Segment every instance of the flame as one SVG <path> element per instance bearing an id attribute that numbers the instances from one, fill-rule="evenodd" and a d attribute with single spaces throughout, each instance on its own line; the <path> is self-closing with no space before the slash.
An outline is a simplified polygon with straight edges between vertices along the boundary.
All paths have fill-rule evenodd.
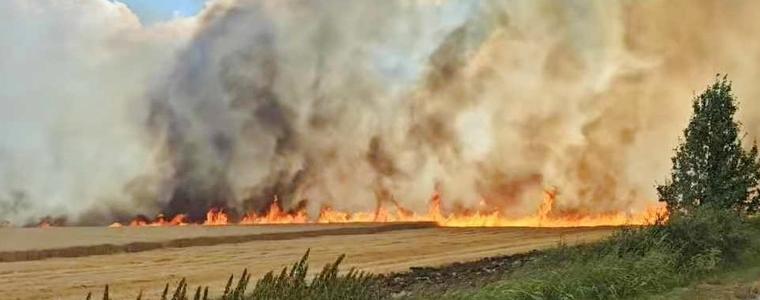
<path id="1" fill-rule="evenodd" d="M 151 227 L 174 226 L 184 226 L 189 224 L 188 218 L 185 214 L 181 214 L 175 215 L 172 219 L 167 221 L 166 217 L 162 214 L 159 214 L 154 220 L 150 220 L 146 217 L 142 216 L 138 216 L 129 222 L 128 227 Z M 114 228 L 118 228 L 126 226 L 119 222 L 115 222 L 107 227 Z"/>
<path id="2" fill-rule="evenodd" d="M 47 228 L 51 227 L 62 226 L 65 224 L 65 220 L 64 220 L 60 218 L 54 218 L 49 216 L 47 217 L 41 218 L 40 220 L 35 226 L 39 228 Z"/>
<path id="3" fill-rule="evenodd" d="M 188 224 L 188 219 L 186 215 L 184 214 L 179 214 L 172 218 L 172 219 L 169 223 L 170 225 L 177 226 L 183 226 Z"/>
<path id="4" fill-rule="evenodd" d="M 557 227 L 638 225 L 649 224 L 665 214 L 667 209 L 662 205 L 653 205 L 647 208 L 643 213 L 631 214 L 621 212 L 596 214 L 560 213 L 556 212 L 556 191 L 549 191 L 540 205 L 536 214 L 532 216 L 520 218 L 510 218 L 497 211 L 491 212 L 484 212 L 444 214 L 442 210 L 442 201 L 440 195 L 434 194 L 429 203 L 427 214 L 417 214 L 404 208 L 396 203 L 394 209 L 390 211 L 380 204 L 373 212 L 357 212 L 353 213 L 336 210 L 328 206 L 322 208 L 317 218 L 311 220 L 303 210 L 290 213 L 284 211 L 276 198 L 270 206 L 267 213 L 260 216 L 253 213 L 247 214 L 239 224 L 293 224 L 316 223 L 324 224 L 337 223 L 382 222 L 434 222 L 441 226 L 448 227 L 500 227 L 515 226 L 538 227 Z M 485 202 L 481 202 L 481 206 L 485 206 Z"/>
<path id="5" fill-rule="evenodd" d="M 289 211 L 283 209 L 278 198 L 276 196 L 264 214 L 252 212 L 243 215 L 239 222 L 233 222 L 227 212 L 220 208 L 213 208 L 208 211 L 202 225 L 215 226 L 238 224 L 243 225 L 270 224 L 306 224 L 310 223 L 329 224 L 373 222 L 432 222 L 444 227 L 563 227 L 641 225 L 650 224 L 656 220 L 667 216 L 666 207 L 660 203 L 651 206 L 639 213 L 612 212 L 606 213 L 571 213 L 558 211 L 556 207 L 556 191 L 547 191 L 544 198 L 534 215 L 519 218 L 509 217 L 499 211 L 481 210 L 487 207 L 486 201 L 481 200 L 478 211 L 453 213 L 444 213 L 441 196 L 436 193 L 431 197 L 426 214 L 418 214 L 394 202 L 390 209 L 379 203 L 374 211 L 352 212 L 336 210 L 329 206 L 323 206 L 315 218 L 311 218 L 303 208 Z M 129 226 L 180 226 L 189 224 L 187 216 L 180 214 L 167 221 L 163 215 L 158 215 L 153 222 L 144 217 L 138 217 L 131 221 Z M 108 227 L 123 227 L 121 223 L 114 223 Z"/>
<path id="6" fill-rule="evenodd" d="M 309 223 L 309 220 L 305 212 L 301 210 L 291 213 L 285 212 L 281 207 L 277 196 L 276 195 L 273 201 L 265 215 L 259 216 L 255 213 L 249 213 L 245 215 L 239 224 L 247 225 L 258 224 L 300 224 Z"/>
<path id="7" fill-rule="evenodd" d="M 206 215 L 206 219 L 203 224 L 209 226 L 214 226 L 229 225 L 229 218 L 227 214 L 221 209 L 217 209 L 215 208 L 208 211 Z"/>

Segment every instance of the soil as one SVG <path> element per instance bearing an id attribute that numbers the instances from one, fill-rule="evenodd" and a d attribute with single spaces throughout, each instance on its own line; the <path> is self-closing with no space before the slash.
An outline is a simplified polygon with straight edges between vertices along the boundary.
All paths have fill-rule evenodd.
<path id="1" fill-rule="evenodd" d="M 439 267 L 412 267 L 406 272 L 392 273 L 380 275 L 378 279 L 381 290 L 387 291 L 389 298 L 407 298 L 440 295 L 452 291 L 478 288 L 503 279 L 506 274 L 538 256 L 542 252 L 534 250 L 526 253 L 488 257 L 476 261 L 460 263 L 459 262 Z"/>

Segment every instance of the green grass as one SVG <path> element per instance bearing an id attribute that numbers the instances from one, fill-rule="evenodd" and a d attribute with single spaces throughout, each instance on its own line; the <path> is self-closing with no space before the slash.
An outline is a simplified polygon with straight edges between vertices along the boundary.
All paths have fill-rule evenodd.
<path id="1" fill-rule="evenodd" d="M 700 280 L 681 287 L 676 288 L 664 293 L 652 295 L 648 298 L 652 300 L 679 299 L 689 300 L 700 299 L 756 299 L 760 293 L 760 257 L 746 259 L 740 267 L 723 270 L 718 271 L 706 276 Z"/>
<path id="2" fill-rule="evenodd" d="M 649 251 L 645 254 L 637 257 L 627 256 L 622 257 L 612 254 L 597 254 L 592 252 L 597 249 L 567 248 L 552 251 L 525 265 L 509 275 L 507 279 L 476 291 L 465 291 L 448 295 L 447 298 L 456 299 L 615 299 L 632 297 L 644 293 L 653 293 L 666 290 L 673 286 L 679 284 L 685 279 L 675 272 L 673 256 L 665 251 Z"/>
<path id="3" fill-rule="evenodd" d="M 573 247 L 561 246 L 542 255 L 511 273 L 503 280 L 478 290 L 453 292 L 444 296 L 450 299 L 606 299 L 637 298 L 665 293 L 709 277 L 709 274 L 726 274 L 734 270 L 747 269 L 747 265 L 757 261 L 760 247 L 757 240 L 760 235 L 760 223 L 756 220 L 740 218 L 730 211 L 700 210 L 689 216 L 675 216 L 667 223 L 661 222 L 652 226 L 621 230 L 608 239 L 598 243 Z"/>

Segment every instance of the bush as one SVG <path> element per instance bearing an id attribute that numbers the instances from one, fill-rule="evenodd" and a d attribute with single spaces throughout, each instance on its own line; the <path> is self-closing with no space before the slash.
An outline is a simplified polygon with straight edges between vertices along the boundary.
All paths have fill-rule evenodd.
<path id="1" fill-rule="evenodd" d="M 715 257 L 719 263 L 735 263 L 746 250 L 750 243 L 753 234 L 747 222 L 733 211 L 708 208 L 701 208 L 688 215 L 677 214 L 672 217 L 668 224 L 661 230 L 663 235 L 674 249 L 678 256 L 678 262 L 682 269 L 687 270 L 692 266 L 701 264 L 708 257 Z"/>

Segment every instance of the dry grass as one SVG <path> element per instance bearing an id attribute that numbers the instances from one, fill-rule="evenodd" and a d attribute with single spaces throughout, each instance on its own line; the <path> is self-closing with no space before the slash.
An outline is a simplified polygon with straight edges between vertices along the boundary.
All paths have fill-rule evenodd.
<path id="1" fill-rule="evenodd" d="M 290 271 L 286 267 L 277 275 L 271 271 L 256 282 L 251 292 L 247 293 L 251 277 L 246 268 L 233 286 L 234 275 L 230 275 L 223 292 L 219 299 L 226 300 L 271 299 L 293 300 L 308 299 L 323 300 L 336 299 L 377 299 L 382 297 L 381 292 L 375 283 L 373 275 L 352 268 L 347 273 L 340 275 L 339 267 L 345 257 L 344 255 L 339 256 L 335 262 L 328 264 L 311 280 L 307 280 L 309 253 L 308 249 L 303 257 L 291 266 Z M 183 277 L 171 293 L 169 284 L 165 284 L 160 300 L 207 300 L 215 298 L 209 294 L 209 287 L 197 286 L 193 294 L 187 281 Z M 111 300 L 109 287 L 107 284 L 103 290 L 102 300 Z M 136 297 L 137 300 L 142 300 L 143 295 L 141 291 Z M 92 300 L 92 292 L 85 296 L 87 300 Z"/>

